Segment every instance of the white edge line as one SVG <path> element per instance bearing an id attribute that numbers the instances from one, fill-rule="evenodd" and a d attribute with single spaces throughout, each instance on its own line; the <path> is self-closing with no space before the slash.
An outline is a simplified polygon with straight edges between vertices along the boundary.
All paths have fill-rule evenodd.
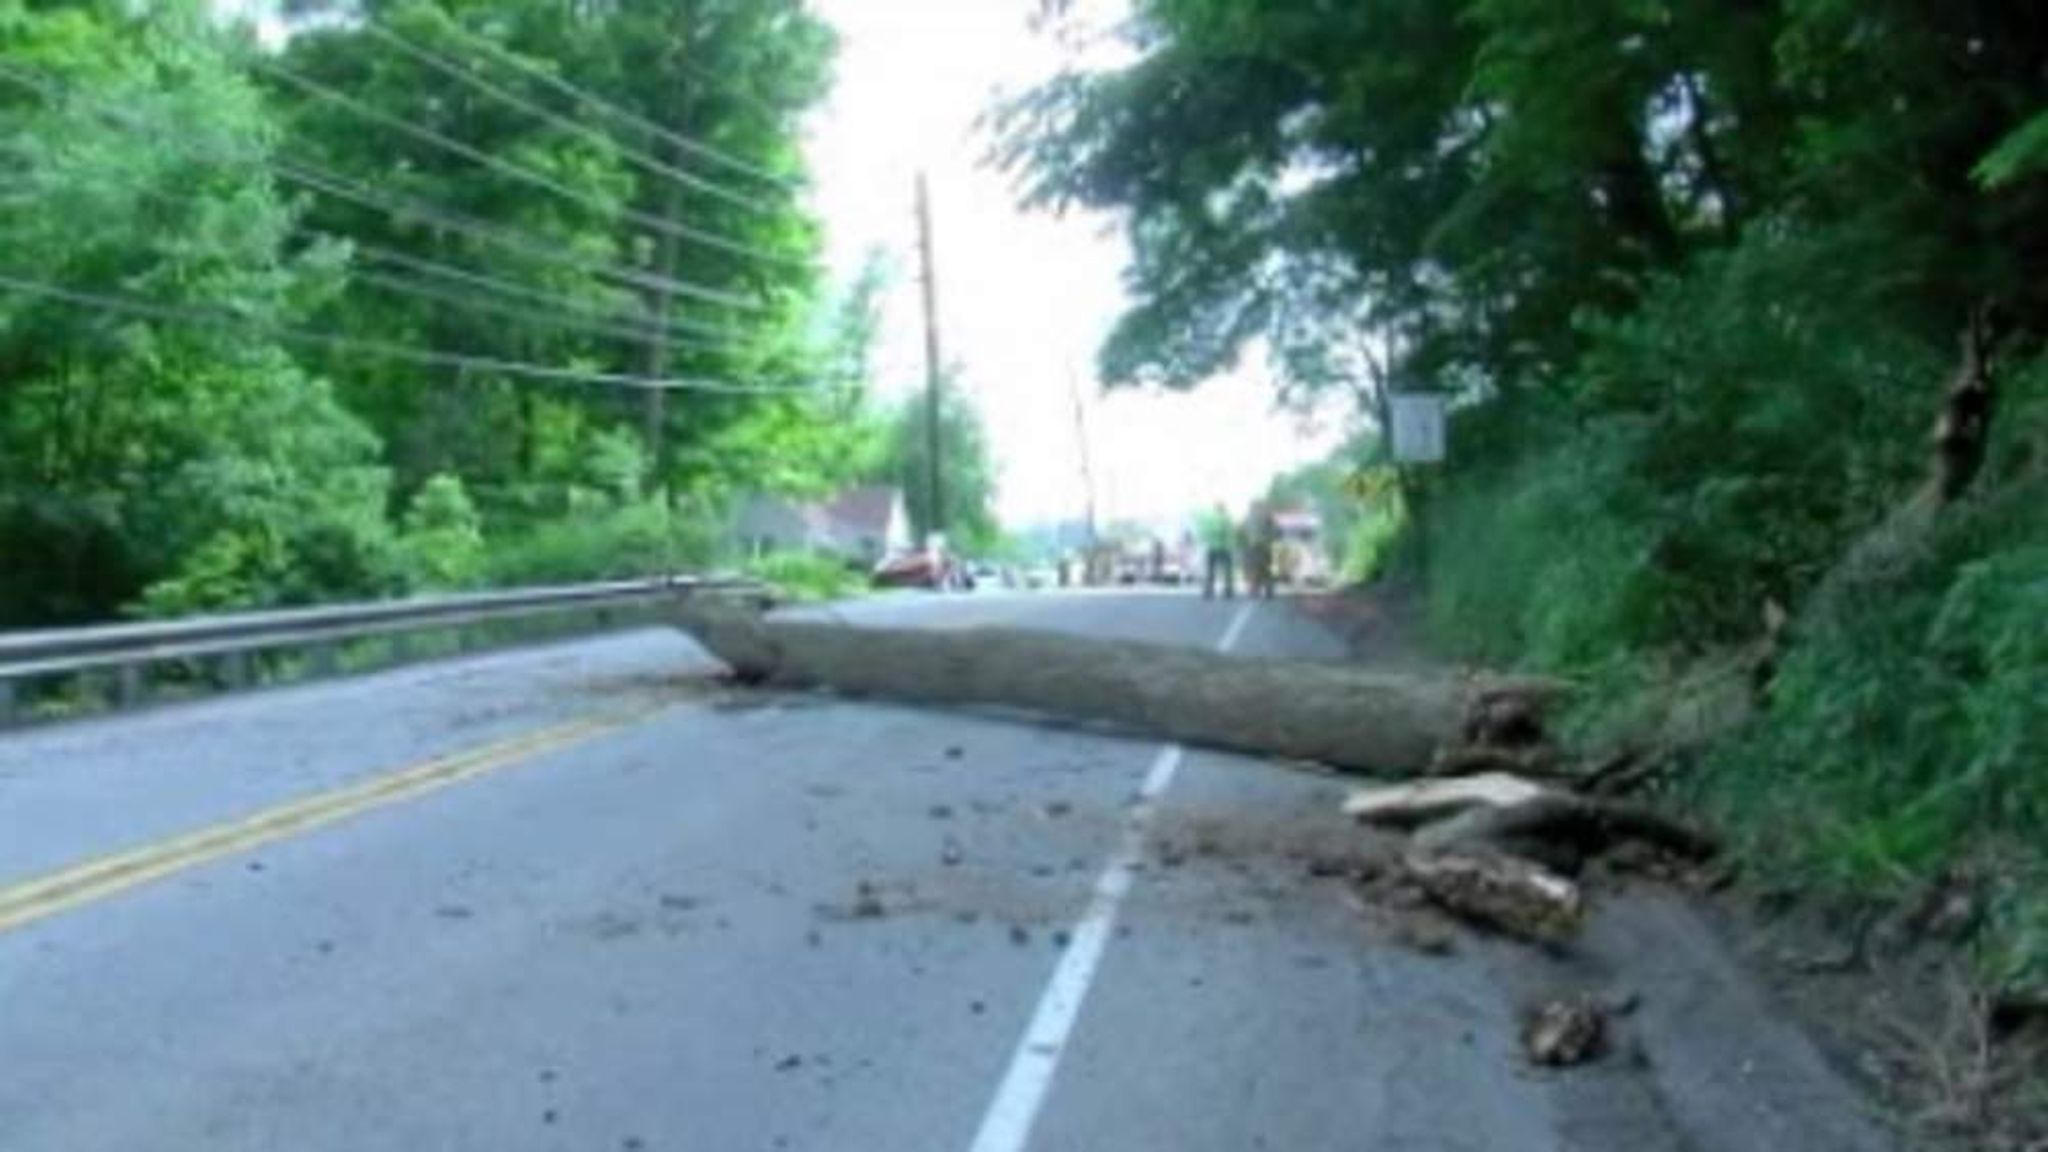
<path id="1" fill-rule="evenodd" d="M 1122 903 L 1143 854 L 1145 835 L 1158 803 L 1171 784 L 1185 754 L 1180 744 L 1167 744 L 1158 751 L 1127 814 L 1119 846 L 1097 878 L 1088 905 L 1071 932 L 1069 942 L 1045 988 L 970 1146 L 970 1152 L 1023 1152 L 1058 1069 L 1062 1057 L 1113 930 Z M 1227 653 L 1240 637 L 1252 613 L 1252 602 L 1241 604 L 1215 648 Z"/>

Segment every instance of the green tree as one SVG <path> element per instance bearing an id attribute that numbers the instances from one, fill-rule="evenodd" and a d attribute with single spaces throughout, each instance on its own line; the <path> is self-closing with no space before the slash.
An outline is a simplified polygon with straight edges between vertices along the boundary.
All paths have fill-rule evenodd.
<path id="1" fill-rule="evenodd" d="M 815 369 L 800 335 L 816 305 L 816 226 L 780 179 L 797 179 L 797 117 L 823 93 L 831 36 L 792 0 L 768 4 L 698 0 L 682 5 L 633 2 L 591 10 L 537 2 L 482 5 L 378 1 L 356 10 L 376 28 L 324 19 L 310 24 L 264 72 L 290 115 L 293 152 L 359 181 L 518 233 L 540 251 L 512 251 L 416 214 L 388 214 L 324 196 L 311 204 L 312 225 L 352 239 L 358 272 L 326 318 L 341 330 L 490 359 L 582 366 L 599 371 L 768 385 L 803 383 Z M 331 367 L 352 404 L 385 433 L 401 484 L 447 470 L 461 476 L 490 513 L 529 517 L 560 505 L 559 488 L 535 474 L 543 457 L 583 453 L 610 427 L 642 427 L 646 397 L 607 389 L 555 392 L 472 368 L 423 387 L 416 370 L 342 354 Z M 701 447 L 752 414 L 755 400 L 680 391 L 664 398 L 662 460 L 643 455 L 661 485 L 702 486 Z M 415 265 L 390 267 L 391 251 L 510 283 L 562 301 L 531 323 L 506 324 L 501 312 L 391 291 L 391 277 L 418 279 Z M 630 122 L 595 113 L 534 75 L 553 76 L 675 134 L 744 158 L 774 180 L 715 166 Z M 745 310 L 595 273 L 590 265 L 627 266 L 751 303 Z M 673 341 L 632 335 L 632 328 L 666 323 L 688 329 Z M 428 131 L 500 162 L 497 168 L 420 136 Z M 685 241 L 647 221 L 670 221 L 711 242 Z M 329 100 L 296 77 L 343 93 L 360 108 Z M 548 311 L 586 318 L 580 326 L 546 322 Z M 416 131 L 367 120 L 362 109 Z"/>
<path id="2" fill-rule="evenodd" d="M 1192 386 L 1261 344 L 1275 353 L 1290 390 L 1348 389 L 1375 410 L 1389 388 L 1438 390 L 1452 399 L 1449 464 L 1405 486 L 1435 633 L 1446 644 L 1498 661 L 1562 668 L 1607 684 L 1598 701 L 1632 700 L 1625 688 L 1754 644 L 1774 604 L 1796 621 L 1765 721 L 1700 778 L 1700 790 L 1808 874 L 1868 894 L 1978 855 L 1985 871 L 2013 877 L 1986 950 L 2003 974 L 2048 981 L 2048 855 L 2023 847 L 2040 821 L 2040 782 L 2010 755 L 2042 719 L 2010 686 L 2048 676 L 2032 629 L 2015 626 L 2048 577 L 2040 550 L 2048 306 L 2048 181 L 2042 178 L 2048 8 L 1973 0 L 1452 0 L 1137 0 L 1128 64 L 1064 76 L 1006 109 L 1001 147 L 1036 203 L 1112 211 L 1129 223 L 1132 303 L 1100 353 L 1106 378 Z M 1843 611 L 1818 606 L 1845 556 L 1921 489 L 1929 470 L 1928 434 L 1966 317 L 1996 328 L 1987 354 L 1997 393 L 1976 485 Z M 1596 733 L 1621 720 L 1595 707 L 1578 722 Z"/>
<path id="3" fill-rule="evenodd" d="M 890 417 L 884 455 L 872 475 L 875 480 L 897 486 L 904 492 L 914 535 L 920 539 L 941 527 L 954 547 L 977 553 L 998 544 L 1002 535 L 994 511 L 996 471 L 979 411 L 954 382 L 950 381 L 940 391 L 939 415 L 941 515 L 932 516 L 928 464 L 930 457 L 927 402 L 921 394 L 899 403 Z"/>
<path id="4" fill-rule="evenodd" d="M 63 299 L 17 286 L 0 293 L 0 547 L 9 558 L 0 581 L 0 622 L 101 618 L 136 602 L 167 611 L 376 592 L 389 585 L 386 483 L 376 440 L 267 331 L 294 322 L 335 283 L 330 251 L 285 252 L 293 215 L 263 167 L 275 131 L 258 94 L 234 68 L 231 45 L 199 3 L 37 8 L 0 4 L 0 60 L 51 86 L 40 93 L 11 86 L 0 97 L 0 148 L 12 157 L 0 230 L 9 276 L 58 289 L 223 314 L 215 325 L 149 318 L 79 297 Z"/>
<path id="5" fill-rule="evenodd" d="M 445 473 L 430 478 L 414 495 L 405 512 L 399 542 L 411 587 L 433 589 L 456 589 L 471 585 L 481 576 L 486 555 L 485 542 L 478 513 L 458 478 Z"/>

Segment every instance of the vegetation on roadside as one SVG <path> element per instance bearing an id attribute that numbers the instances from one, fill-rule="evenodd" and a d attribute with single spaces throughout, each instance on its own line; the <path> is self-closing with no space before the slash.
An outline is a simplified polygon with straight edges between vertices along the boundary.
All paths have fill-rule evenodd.
<path id="1" fill-rule="evenodd" d="M 46 5 L 0 0 L 0 200 L 0 628 L 635 573 L 713 560 L 730 496 L 754 489 L 817 491 L 859 476 L 871 424 L 857 299 L 834 303 L 814 272 L 819 229 L 800 200 L 799 121 L 826 90 L 833 37 L 798 0 L 697 0 L 577 9 L 526 0 L 481 6 L 402 0 L 287 5 L 292 35 L 272 47 L 221 21 L 204 0 Z M 606 374 L 696 380 L 778 394 L 682 388 L 666 394 L 659 459 L 649 450 L 647 392 L 595 382 Z M 676 154 L 663 137 L 535 78 L 549 76 L 749 166 L 751 173 Z M 663 236 L 648 220 L 681 219 L 725 248 Z M 695 286 L 699 295 L 655 293 L 655 277 Z M 583 378 L 537 379 L 511 370 L 523 364 Z"/>
<path id="2" fill-rule="evenodd" d="M 878 271 L 836 298 L 817 272 L 820 227 L 803 201 L 800 121 L 827 91 L 834 37 L 800 0 L 634 0 L 587 9 L 534 0 L 474 5 L 415 0 L 311 0 L 282 6 L 288 36 L 269 44 L 199 0 L 44 5 L 0 0 L 0 202 L 0 628 L 515 584 L 618 577 L 726 562 L 732 506 L 752 492 L 814 497 L 848 484 L 922 476 L 921 409 L 886 410 L 871 398 Z M 957 399 L 947 405 L 949 512 L 969 540 L 990 538 L 991 473 L 972 409 Z M 682 382 L 655 402 L 632 377 Z"/>
<path id="3" fill-rule="evenodd" d="M 1397 471 L 1387 462 L 1383 438 L 1374 432 L 1352 437 L 1325 458 L 1283 473 L 1270 483 L 1263 499 L 1273 507 L 1303 507 L 1317 514 L 1337 582 L 1360 585 L 1380 577 L 1395 558 L 1407 519 Z"/>
<path id="4" fill-rule="evenodd" d="M 808 602 L 839 600 L 863 593 L 869 587 L 869 573 L 839 557 L 813 552 L 792 551 L 772 554 L 749 563 L 749 573 L 795 601 Z"/>
<path id="5" fill-rule="evenodd" d="M 1682 1 L 1140 0 L 1130 64 L 1064 76 L 1008 109 L 1005 146 L 1039 204 L 1115 209 L 1129 221 L 1134 301 L 1100 356 L 1109 379 L 1190 386 L 1263 343 L 1294 390 L 1349 389 L 1380 419 L 1391 391 L 1441 391 L 1452 408 L 1449 463 L 1410 473 L 1406 548 L 1428 585 L 1432 632 L 1455 652 L 1501 664 L 1567 672 L 1609 689 L 1583 725 L 1612 731 L 1636 687 L 1658 691 L 1767 645 L 1776 608 L 1790 613 L 1758 719 L 1698 762 L 1682 785 L 1726 819 L 1765 873 L 1855 898 L 1886 898 L 1945 876 L 1973 876 L 1988 897 L 1975 939 L 1987 978 L 2048 988 L 2048 873 L 2041 750 L 2048 745 L 2048 396 L 2048 279 L 2046 10 L 2014 4 L 1811 0 L 1744 6 Z M 1845 561 L 1928 483 L 1958 332 L 1989 311 L 1989 369 L 1996 388 L 1983 464 L 1888 569 L 1841 578 Z"/>

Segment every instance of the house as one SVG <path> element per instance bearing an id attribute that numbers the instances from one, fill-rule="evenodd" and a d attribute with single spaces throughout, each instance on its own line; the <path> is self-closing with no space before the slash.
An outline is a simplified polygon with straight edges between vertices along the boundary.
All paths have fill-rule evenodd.
<path id="1" fill-rule="evenodd" d="M 743 501 L 736 520 L 736 534 L 746 553 L 756 557 L 778 551 L 809 551 L 838 556 L 853 564 L 871 566 L 889 554 L 911 547 L 910 521 L 902 492 L 895 487 L 878 485 L 851 488 L 819 502 L 804 502 L 759 493 Z"/>

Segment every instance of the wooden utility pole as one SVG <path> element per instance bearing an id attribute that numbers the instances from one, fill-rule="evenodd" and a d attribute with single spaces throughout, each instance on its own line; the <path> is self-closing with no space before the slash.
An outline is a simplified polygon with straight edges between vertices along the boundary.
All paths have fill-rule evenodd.
<path id="1" fill-rule="evenodd" d="M 670 347 L 666 331 L 673 299 L 667 282 L 675 275 L 675 237 L 664 230 L 657 241 L 656 266 L 662 279 L 651 289 L 650 310 L 655 329 L 648 338 L 643 372 L 650 382 L 666 379 L 669 369 Z M 666 486 L 666 389 L 651 383 L 645 388 L 642 416 L 643 437 L 648 455 L 649 491 L 657 492 Z M 680 206 L 680 195 L 672 183 L 665 195 L 663 219 L 673 219 Z"/>
<path id="2" fill-rule="evenodd" d="M 678 272 L 677 238 L 672 230 L 662 229 L 656 238 L 653 270 L 658 278 L 651 288 L 648 300 L 652 327 L 644 358 L 644 374 L 649 381 L 666 380 L 670 370 L 671 343 L 667 332 L 674 298 L 670 285 Z M 666 422 L 667 393 L 664 388 L 650 384 L 646 389 L 642 409 L 643 437 L 648 455 L 649 493 L 664 493 L 668 482 Z M 680 70 L 674 97 L 674 123 L 677 131 L 686 131 L 692 103 L 687 85 L 681 81 L 679 58 L 670 58 L 669 65 Z M 664 181 L 659 218 L 672 223 L 683 213 L 683 189 L 673 180 Z M 680 168 L 687 160 L 679 144 L 668 144 L 666 162 Z M 673 51 L 687 55 L 690 46 L 681 43 Z"/>
<path id="3" fill-rule="evenodd" d="M 1095 487 L 1090 446 L 1084 406 L 1077 375 L 1070 362 L 1067 373 L 1067 380 L 1076 431 L 1080 470 L 1084 493 L 1085 525 L 1085 546 L 1091 553 L 1095 546 L 1098 532 Z"/>
<path id="4" fill-rule="evenodd" d="M 945 531 L 945 521 L 941 461 L 942 442 L 941 419 L 942 364 L 937 311 L 937 296 L 929 183 L 926 173 L 919 172 L 916 182 L 916 210 L 918 227 L 927 375 L 926 419 L 927 461 L 927 536 Z"/>

